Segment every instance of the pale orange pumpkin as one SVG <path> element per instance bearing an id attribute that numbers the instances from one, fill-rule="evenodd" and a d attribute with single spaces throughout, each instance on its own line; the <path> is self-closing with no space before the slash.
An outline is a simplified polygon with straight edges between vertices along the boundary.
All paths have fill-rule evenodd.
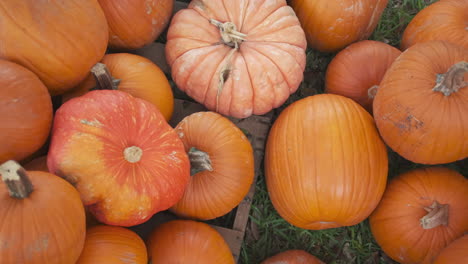
<path id="1" fill-rule="evenodd" d="M 263 264 L 324 264 L 324 263 L 314 256 L 303 250 L 287 250 L 270 257 L 262 262 L 260 263 Z"/>
<path id="2" fill-rule="evenodd" d="M 459 238 L 452 242 L 446 247 L 440 251 L 439 255 L 434 260 L 433 264 L 443 264 L 464 263 L 468 263 L 468 234 L 466 234 L 460 238 Z"/>

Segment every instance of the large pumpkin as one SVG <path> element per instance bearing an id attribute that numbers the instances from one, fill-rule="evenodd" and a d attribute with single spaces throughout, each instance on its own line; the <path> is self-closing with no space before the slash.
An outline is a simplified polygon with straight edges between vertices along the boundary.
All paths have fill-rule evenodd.
<path id="1" fill-rule="evenodd" d="M 35 74 L 23 67 L 15 63 L 0 59 L 0 155 L 0 163 L 12 159 L 21 160 L 29 156 L 41 148 L 45 143 L 49 134 L 52 123 L 52 105 L 51 98 L 47 89 Z"/>
<path id="2" fill-rule="evenodd" d="M 459 144 L 468 141 L 468 99 L 468 50 L 443 41 L 434 41 L 416 44 L 400 55 L 388 70 L 380 85 L 373 104 L 373 114 L 380 133 L 386 144 L 404 158 L 416 163 L 431 164 L 439 164 L 453 162 L 468 157 L 468 144 Z"/>
<path id="3" fill-rule="evenodd" d="M 466 234 L 452 242 L 440 252 L 433 263 L 434 264 L 443 264 L 464 263 L 468 263 L 468 234 Z"/>
<path id="4" fill-rule="evenodd" d="M 131 226 L 145 222 L 156 212 L 167 209 L 173 205 L 181 198 L 190 176 L 190 164 L 182 143 L 174 131 L 154 105 L 121 91 L 113 90 L 97 90 L 73 99 L 65 103 L 57 110 L 52 131 L 51 144 L 48 155 L 48 166 L 51 171 L 73 183 L 80 193 L 84 203 L 97 219 L 101 222 L 112 225 Z"/>
<path id="5" fill-rule="evenodd" d="M 268 192 L 275 208 L 283 218 L 293 225 L 306 229 L 323 229 L 354 225 L 366 219 L 375 208 L 383 194 L 386 183 L 388 166 L 386 147 L 379 136 L 371 115 L 351 99 L 331 94 L 321 94 L 302 99 L 287 107 L 275 121 L 268 136 L 265 154 L 265 173 Z"/>
<path id="6" fill-rule="evenodd" d="M 447 168 L 432 167 L 413 170 L 402 174 L 395 178 L 390 182 L 380 203 L 370 217 L 370 225 L 373 236 L 385 253 L 395 260 L 402 264 L 431 263 L 441 250 L 455 239 L 463 235 L 468 229 L 468 180 L 457 172 Z"/>
<path id="7" fill-rule="evenodd" d="M 2 0 L 0 6 L 1 25 L 0 30 L 0 57 L 21 64 L 35 73 L 48 88 L 52 95 L 60 94 L 75 86 L 86 77 L 90 68 L 101 59 L 106 50 L 108 38 L 108 28 L 104 14 L 96 0 L 39 1 L 35 0 Z"/>
<path id="8" fill-rule="evenodd" d="M 43 264 L 43 263 L 54 264 L 75 263 L 79 256 L 83 247 L 85 239 L 85 212 L 79 194 L 74 187 L 61 178 L 46 172 L 34 171 L 26 171 L 17 163 L 13 161 L 8 161 L 0 165 L 0 173 L 4 184 L 0 184 L 0 263 Z"/>
<path id="9" fill-rule="evenodd" d="M 373 33 L 389 0 L 295 0 L 291 0 L 291 5 L 295 11 L 305 31 L 309 46 L 323 52 L 334 52 L 339 50 L 354 42 L 368 38 Z"/>
<path id="10" fill-rule="evenodd" d="M 189 8 L 179 11 L 172 19 L 167 35 L 166 56 L 172 72 L 172 76 L 178 87 L 198 102 L 203 104 L 210 110 L 238 118 L 244 118 L 253 114 L 261 115 L 283 104 L 292 92 L 296 91 L 303 78 L 306 44 L 305 35 L 293 10 L 287 5 L 285 0 L 234 1 L 230 0 L 195 0 L 190 3 Z"/>
<path id="11" fill-rule="evenodd" d="M 262 262 L 260 263 L 263 264 L 324 264 L 324 263 L 314 256 L 303 250 L 287 250 L 270 257 Z"/>

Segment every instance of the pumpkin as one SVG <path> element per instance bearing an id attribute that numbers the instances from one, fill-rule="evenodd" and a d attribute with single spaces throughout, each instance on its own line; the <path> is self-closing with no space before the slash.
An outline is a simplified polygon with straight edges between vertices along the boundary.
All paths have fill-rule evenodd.
<path id="1" fill-rule="evenodd" d="M 431 4 L 416 14 L 404 30 L 401 42 L 401 49 L 404 50 L 417 43 L 435 40 L 441 40 L 450 42 L 468 49 L 468 34 L 467 30 L 468 18 L 466 14 L 468 14 L 468 0 L 442 0 Z"/>
<path id="2" fill-rule="evenodd" d="M 468 234 L 466 234 L 460 238 L 459 238 L 452 242 L 446 247 L 442 250 L 441 250 L 439 255 L 435 259 L 434 264 L 441 264 L 464 263 L 468 263 Z"/>
<path id="3" fill-rule="evenodd" d="M 0 184 L 0 232 L 0 258 L 2 263 L 40 264 L 46 263 L 54 264 L 75 263 L 79 256 L 83 247 L 85 239 L 85 215 L 83 206 L 78 193 L 68 182 L 50 173 L 37 171 L 27 171 L 14 161 L 10 160 L 0 165 L 0 173 L 4 184 Z"/>
<path id="4" fill-rule="evenodd" d="M 4 162 L 11 159 L 21 160 L 31 155 L 38 150 L 44 145 L 48 137 L 52 123 L 53 114 L 51 98 L 47 89 L 34 73 L 23 67 L 15 63 L 0 59 L 0 128 L 0 140 L 1 144 L 0 153 L 0 163 Z"/>
<path id="5" fill-rule="evenodd" d="M 117 53 L 113 54 L 106 54 L 100 62 L 105 65 L 98 64 L 94 67 L 86 79 L 78 86 L 71 91 L 61 96 L 63 103 L 73 98 L 84 94 L 98 85 L 94 78 L 100 78 L 106 81 L 108 77 L 103 75 L 109 73 L 114 80 L 119 82 L 116 85 L 117 89 L 129 93 L 135 97 L 143 99 L 155 105 L 161 111 L 167 122 L 171 118 L 173 111 L 174 100 L 171 86 L 165 75 L 160 68 L 148 59 L 142 56 L 126 53 Z M 106 67 L 107 71 L 100 70 L 98 67 Z M 108 87 L 98 87 L 105 90 Z"/>
<path id="6" fill-rule="evenodd" d="M 452 162 L 468 157 L 468 144 L 459 144 L 468 141 L 468 120 L 465 116 L 468 116 L 468 53 L 466 49 L 446 42 L 437 41 L 416 44 L 399 56 L 387 71 L 380 85 L 373 103 L 373 112 L 377 127 L 386 144 L 401 156 L 410 161 L 423 164 L 440 164 Z"/>
<path id="7" fill-rule="evenodd" d="M 99 225 L 87 229 L 86 234 L 86 238 L 83 250 L 76 264 L 114 263 L 121 263 L 144 264 L 148 264 L 147 251 L 144 241 L 134 232 L 128 229 L 122 227 Z"/>
<path id="8" fill-rule="evenodd" d="M 109 47 L 113 49 L 124 50 L 135 49 L 140 48 L 156 40 L 169 23 L 173 8 L 174 0 L 98 0 L 99 3 L 103 10 L 107 20 L 109 28 Z"/>
<path id="9" fill-rule="evenodd" d="M 323 52 L 335 52 L 345 47 L 354 42 L 366 39 L 373 33 L 389 0 L 291 0 L 291 5 L 296 13 L 305 32 L 308 45 L 314 49 Z"/>
<path id="10" fill-rule="evenodd" d="M 241 202 L 248 193 L 254 178 L 254 160 L 252 146 L 242 131 L 228 119 L 214 112 L 197 112 L 186 117 L 176 126 L 175 130 L 183 143 L 190 159 L 192 176 L 182 198 L 171 209 L 175 214 L 184 217 L 206 220 L 211 219 L 225 215 Z"/>
<path id="11" fill-rule="evenodd" d="M 178 263 L 205 264 L 234 264 L 235 262 L 229 247 L 224 239 L 215 229 L 204 223 L 190 220 L 172 220 L 156 227 L 151 233 L 147 243 L 148 255 L 150 263 L 155 264 Z"/>
<path id="12" fill-rule="evenodd" d="M 136 98 L 125 92 L 114 90 L 96 90 L 66 102 L 57 110 L 52 131 L 52 137 L 47 161 L 50 171 L 68 180 L 77 188 L 84 203 L 98 221 L 109 225 L 130 226 L 143 223 L 157 212 L 168 209 L 181 198 L 190 176 L 190 163 L 181 141 L 154 105 L 141 99 Z"/>
<path id="13" fill-rule="evenodd" d="M 388 165 L 386 148 L 379 136 L 371 115 L 353 100 L 339 95 L 329 94 L 320 94 L 301 99 L 288 106 L 275 121 L 269 133 L 265 153 L 265 174 L 268 192 L 274 207 L 287 222 L 300 228 L 317 230 L 355 225 L 367 218 L 377 205 L 383 194 L 386 184 Z"/>
<path id="14" fill-rule="evenodd" d="M 345 96 L 354 100 L 362 106 L 369 112 L 372 113 L 372 102 L 379 85 L 386 71 L 401 53 L 398 49 L 385 43 L 371 40 L 364 40 L 352 44 L 341 51 L 332 59 L 327 68 L 325 79 L 326 92 Z"/>
<path id="15" fill-rule="evenodd" d="M 0 15 L 2 22 L 0 29 L 0 57 L 20 64 L 34 72 L 48 88 L 52 95 L 60 94 L 74 87 L 86 77 L 90 68 L 101 59 L 106 50 L 108 39 L 108 28 L 104 14 L 96 0 L 45 1 L 29 0 L 2 0 L 0 6 Z"/>
<path id="16" fill-rule="evenodd" d="M 440 251 L 452 241 L 461 236 L 468 228 L 468 205 L 467 201 L 468 193 L 468 180 L 456 171 L 442 167 L 425 168 L 415 169 L 404 173 L 391 180 L 379 205 L 369 218 L 372 234 L 384 252 L 393 259 L 403 264 L 410 263 L 431 263 Z"/>
<path id="17" fill-rule="evenodd" d="M 229 0 L 195 0 L 190 3 L 189 8 L 181 10 L 172 18 L 167 34 L 166 57 L 171 70 L 172 77 L 178 88 L 210 110 L 232 117 L 243 118 L 253 115 L 262 115 L 283 104 L 291 93 L 295 92 L 303 79 L 303 72 L 305 68 L 305 56 L 306 42 L 304 33 L 293 10 L 282 0 L 235 1 Z"/>
<path id="18" fill-rule="evenodd" d="M 38 171 L 49 172 L 47 165 L 47 155 L 43 156 L 41 156 L 34 159 L 28 162 L 23 166 L 26 170 L 31 171 Z"/>
<path id="19" fill-rule="evenodd" d="M 324 264 L 324 263 L 314 256 L 303 250 L 287 250 L 270 257 L 262 262 L 261 264 Z"/>

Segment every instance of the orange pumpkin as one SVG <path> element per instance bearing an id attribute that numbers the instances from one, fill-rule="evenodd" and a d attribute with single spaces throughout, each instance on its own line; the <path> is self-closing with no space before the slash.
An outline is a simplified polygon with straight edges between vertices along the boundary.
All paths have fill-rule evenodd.
<path id="1" fill-rule="evenodd" d="M 372 102 L 379 85 L 385 73 L 392 63 L 402 53 L 398 49 L 382 42 L 368 40 L 364 40 L 352 44 L 341 51 L 332 59 L 327 68 L 325 80 L 326 92 L 345 96 L 351 98 L 365 108 L 368 112 L 372 113 Z"/>
<path id="2" fill-rule="evenodd" d="M 149 261 L 153 264 L 180 263 L 203 264 L 234 264 L 235 262 L 232 254 L 224 238 L 214 229 L 205 223 L 188 220 L 173 220 L 160 225 L 151 233 L 147 243 Z"/>
<path id="3" fill-rule="evenodd" d="M 371 115 L 351 99 L 342 96 L 330 94 L 320 94 L 298 100 L 286 108 L 275 121 L 269 133 L 265 154 L 265 174 L 268 191 L 274 207 L 283 218 L 291 224 L 304 229 L 323 229 L 354 225 L 366 219 L 375 208 L 383 195 L 387 178 L 388 164 L 386 147 L 380 138 Z"/>
<path id="4" fill-rule="evenodd" d="M 241 130 L 228 119 L 214 112 L 199 112 L 186 117 L 176 126 L 175 130 L 184 144 L 185 149 L 189 156 L 191 164 L 192 176 L 182 198 L 170 209 L 175 213 L 180 216 L 205 220 L 219 217 L 226 214 L 239 204 L 248 192 L 254 178 L 254 160 L 252 146 Z"/>
<path id="5" fill-rule="evenodd" d="M 386 254 L 400 263 L 431 263 L 441 250 L 447 246 L 450 242 L 463 235 L 468 229 L 468 205 L 467 201 L 468 193 L 468 180 L 457 172 L 447 168 L 439 167 L 432 167 L 413 170 L 402 174 L 391 180 L 379 205 L 370 217 L 370 225 L 372 233 L 377 242 Z"/>
<path id="6" fill-rule="evenodd" d="M 23 67 L 15 63 L 0 59 L 0 141 L 0 163 L 4 162 L 11 159 L 21 160 L 31 155 L 38 150 L 44 145 L 49 134 L 52 122 L 53 113 L 51 98 L 47 89 L 34 73 Z"/>
<path id="7" fill-rule="evenodd" d="M 238 118 L 244 118 L 253 114 L 261 115 L 283 104 L 292 92 L 296 91 L 303 78 L 306 44 L 305 35 L 293 10 L 282 0 L 237 1 L 227 0 L 193 0 L 187 9 L 181 10 L 174 16 L 168 29 L 166 49 L 166 56 L 172 72 L 172 78 L 180 89 L 212 111 Z"/>
<path id="8" fill-rule="evenodd" d="M 283 252 L 282 252 L 275 255 L 263 261 L 261 264 L 324 264 L 324 263 L 314 256 L 303 250 L 288 250 Z"/>
<path id="9" fill-rule="evenodd" d="M 155 213 L 167 209 L 175 204 L 182 196 L 190 176 L 190 164 L 182 142 L 155 106 L 141 99 L 136 98 L 125 92 L 114 90 L 96 90 L 68 101 L 57 110 L 52 131 L 51 144 L 48 155 L 48 167 L 51 171 L 73 183 L 80 193 L 84 203 L 99 222 L 111 225 L 130 226 L 145 222 Z"/>
<path id="10" fill-rule="evenodd" d="M 0 184 L 0 244 L 0 259 L 2 263 L 41 264 L 45 263 L 54 264 L 75 263 L 79 256 L 83 247 L 85 239 L 85 213 L 79 194 L 74 187 L 62 179 L 49 173 L 37 171 L 26 171 L 17 163 L 13 161 L 8 161 L 0 165 L 0 173 L 4 184 Z"/>
<path id="11" fill-rule="evenodd" d="M 459 238 L 452 242 L 445 248 L 444 248 L 436 258 L 433 264 L 443 264 L 464 263 L 468 263 L 468 234 L 466 234 L 460 238 Z"/>
<path id="12" fill-rule="evenodd" d="M 2 0 L 0 6 L 0 16 L 2 20 L 0 30 L 0 57 L 20 64 L 34 72 L 48 88 L 52 95 L 60 94 L 74 87 L 86 77 L 90 68 L 101 59 L 106 50 L 108 39 L 108 28 L 104 14 L 96 0 L 43 1 L 31 0 Z"/>
<path id="13" fill-rule="evenodd" d="M 339 50 L 354 42 L 368 38 L 373 33 L 389 0 L 291 0 L 291 4 L 297 15 L 305 32 L 309 46 L 322 52 L 334 52 Z"/>
<path id="14" fill-rule="evenodd" d="M 387 71 L 380 85 L 373 103 L 373 113 L 379 131 L 386 144 L 404 158 L 416 163 L 429 164 L 439 164 L 453 162 L 468 157 L 468 144 L 459 144 L 468 141 L 468 121 L 466 117 L 468 113 L 468 53 L 466 49 L 446 42 L 437 41 L 416 44 L 401 55 Z"/>

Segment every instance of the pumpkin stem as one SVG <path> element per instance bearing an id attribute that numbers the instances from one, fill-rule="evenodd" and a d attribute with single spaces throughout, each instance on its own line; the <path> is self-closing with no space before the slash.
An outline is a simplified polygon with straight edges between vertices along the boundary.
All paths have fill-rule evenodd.
<path id="1" fill-rule="evenodd" d="M 19 164 L 16 161 L 10 160 L 0 165 L 0 172 L 2 179 L 5 183 L 9 191 L 10 197 L 21 199 L 27 198 L 33 190 L 33 186 L 30 180 L 27 175 L 26 170 Z"/>
<path id="2" fill-rule="evenodd" d="M 131 163 L 135 163 L 141 160 L 141 158 L 143 154 L 143 150 L 139 147 L 135 146 L 133 146 L 125 148 L 123 152 L 125 160 L 126 160 Z"/>
<path id="3" fill-rule="evenodd" d="M 117 90 L 120 83 L 120 79 L 117 79 L 113 78 L 108 69 L 106 65 L 98 62 L 92 67 L 91 72 L 96 82 L 96 87 L 95 87 L 90 90 Z"/>
<path id="4" fill-rule="evenodd" d="M 205 152 L 198 149 L 194 147 L 191 147 L 188 153 L 189 159 L 190 160 L 191 174 L 192 176 L 198 173 L 206 170 L 211 171 L 213 171 L 210 158 L 208 154 Z"/>
<path id="5" fill-rule="evenodd" d="M 379 86 L 378 85 L 374 85 L 368 89 L 368 96 L 370 99 L 374 99 L 378 91 Z"/>
<path id="6" fill-rule="evenodd" d="M 433 91 L 437 91 L 443 93 L 446 97 L 453 93 L 464 87 L 468 86 L 468 82 L 464 81 L 464 76 L 468 71 L 468 62 L 462 61 L 451 66 L 449 70 L 444 74 L 437 74 L 436 84 L 433 89 Z"/>
<path id="7" fill-rule="evenodd" d="M 440 204 L 436 201 L 434 201 L 432 205 L 424 208 L 424 209 L 429 213 L 420 219 L 420 223 L 424 230 L 425 229 L 431 229 L 441 225 L 448 226 L 449 206 L 448 204 Z"/>

